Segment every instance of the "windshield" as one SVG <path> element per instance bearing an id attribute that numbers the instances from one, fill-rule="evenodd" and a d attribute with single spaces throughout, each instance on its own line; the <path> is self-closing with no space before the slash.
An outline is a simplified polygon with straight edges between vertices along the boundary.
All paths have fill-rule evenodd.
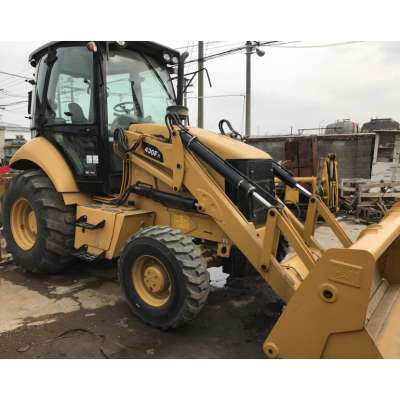
<path id="1" fill-rule="evenodd" d="M 169 73 L 166 68 L 153 58 L 128 49 L 110 49 L 106 70 L 107 86 L 108 126 L 111 133 L 118 127 L 126 128 L 133 123 L 164 123 L 166 108 L 171 105 L 175 104 L 175 94 Z"/>

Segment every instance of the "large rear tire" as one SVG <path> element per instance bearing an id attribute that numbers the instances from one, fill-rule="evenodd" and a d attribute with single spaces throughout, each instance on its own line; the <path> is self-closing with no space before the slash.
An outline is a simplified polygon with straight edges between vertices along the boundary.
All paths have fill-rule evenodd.
<path id="1" fill-rule="evenodd" d="M 119 264 L 119 278 L 121 287 L 127 301 L 133 312 L 145 322 L 153 326 L 164 329 L 177 327 L 194 319 L 203 307 L 207 299 L 210 288 L 209 277 L 206 261 L 203 256 L 200 247 L 194 243 L 192 238 L 175 229 L 163 226 L 156 226 L 142 229 L 128 241 L 121 253 Z"/>
<path id="2" fill-rule="evenodd" d="M 26 270 L 35 273 L 56 273 L 62 271 L 72 258 L 71 253 L 73 249 L 75 226 L 75 207 L 65 205 L 61 194 L 57 192 L 49 178 L 40 170 L 25 170 L 12 179 L 7 189 L 4 197 L 3 220 L 3 233 L 7 243 L 7 249 L 12 255 L 16 263 Z"/>

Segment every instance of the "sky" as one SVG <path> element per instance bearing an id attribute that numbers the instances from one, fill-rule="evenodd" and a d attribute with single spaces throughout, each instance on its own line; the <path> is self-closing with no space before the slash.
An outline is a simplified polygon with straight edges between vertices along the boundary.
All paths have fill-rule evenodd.
<path id="1" fill-rule="evenodd" d="M 265 57 L 252 56 L 252 135 L 284 134 L 306 128 L 318 128 L 339 119 L 348 118 L 361 124 L 368 121 L 372 117 L 389 117 L 399 120 L 398 98 L 400 91 L 400 42 L 365 42 L 331 47 L 291 48 L 321 45 L 335 42 L 297 42 L 287 46 L 265 48 Z M 245 54 L 241 53 L 205 62 L 212 80 L 212 88 L 205 81 L 205 128 L 215 130 L 221 118 L 229 119 L 238 131 L 244 130 Z M 0 42 L 0 71 L 31 76 L 32 71 L 27 61 L 29 53 L 43 43 L 39 42 Z M 0 75 L 0 101 L 0 105 L 25 100 L 30 86 L 21 79 Z M 3 121 L 27 126 L 30 122 L 26 118 L 26 103 L 8 107 L 8 111 L 0 111 L 0 115 Z M 164 44 L 184 50 L 188 49 L 192 57 L 196 59 L 195 41 L 163 41 L 159 40 Z M 195 81 L 188 100 L 192 125 L 196 125 L 197 89 Z M 212 41 L 207 47 L 207 55 L 227 49 L 222 46 L 241 41 L 222 42 Z M 188 72 L 195 70 L 196 64 L 190 64 Z"/>

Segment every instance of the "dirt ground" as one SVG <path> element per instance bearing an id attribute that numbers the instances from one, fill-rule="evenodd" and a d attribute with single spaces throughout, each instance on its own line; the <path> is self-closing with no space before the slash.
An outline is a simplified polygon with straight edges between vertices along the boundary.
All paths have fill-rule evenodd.
<path id="1" fill-rule="evenodd" d="M 225 275 L 218 269 L 210 270 L 213 288 L 205 307 L 196 320 L 189 325 L 170 331 L 162 331 L 149 327 L 133 316 L 121 297 L 115 268 L 111 263 L 91 264 L 77 264 L 61 275 L 40 277 L 23 272 L 17 265 L 11 264 L 0 266 L 0 358 L 263 358 L 262 343 L 278 317 L 281 304 L 275 295 L 263 282 L 254 278 L 234 283 L 231 287 L 224 287 Z M 320 225 L 317 230 L 320 243 L 327 248 L 337 244 L 326 226 Z M 353 239 L 364 226 L 342 220 L 343 226 Z"/>

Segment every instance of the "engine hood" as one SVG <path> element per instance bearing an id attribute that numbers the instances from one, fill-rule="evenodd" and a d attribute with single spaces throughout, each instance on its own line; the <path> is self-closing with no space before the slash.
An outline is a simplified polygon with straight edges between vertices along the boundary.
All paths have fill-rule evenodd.
<path id="1" fill-rule="evenodd" d="M 198 138 L 200 142 L 224 159 L 269 159 L 271 158 L 269 154 L 255 147 L 224 135 L 198 128 L 190 127 L 190 133 Z M 136 124 L 130 126 L 127 130 L 150 135 L 162 135 L 167 138 L 168 136 L 168 131 L 166 125 L 152 124 Z"/>

